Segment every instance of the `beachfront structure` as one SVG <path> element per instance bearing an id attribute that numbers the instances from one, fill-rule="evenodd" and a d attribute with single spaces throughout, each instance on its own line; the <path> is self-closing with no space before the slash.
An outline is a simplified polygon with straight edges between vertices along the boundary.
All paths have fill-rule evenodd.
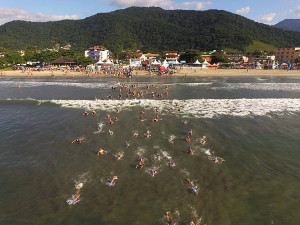
<path id="1" fill-rule="evenodd" d="M 203 54 L 202 56 L 202 60 L 205 61 L 205 60 L 209 62 L 211 62 L 211 54 Z"/>
<path id="2" fill-rule="evenodd" d="M 300 47 L 294 47 L 292 48 L 277 48 L 276 53 L 276 60 L 280 61 L 278 62 L 286 61 L 293 62 L 299 58 L 300 58 Z"/>
<path id="3" fill-rule="evenodd" d="M 151 61 L 158 60 L 160 56 L 159 54 L 147 53 L 149 54 L 145 54 L 144 56 L 144 60 L 142 61 Z"/>
<path id="4" fill-rule="evenodd" d="M 85 57 L 90 57 L 95 61 L 99 61 L 99 60 L 103 61 L 107 61 L 110 57 L 110 52 L 105 47 L 101 46 L 94 46 L 85 51 Z"/>
<path id="5" fill-rule="evenodd" d="M 64 56 L 61 56 L 61 57 L 57 59 L 52 61 L 51 63 L 52 65 L 63 66 L 68 66 L 75 65 L 76 63 L 75 61 Z"/>
<path id="6" fill-rule="evenodd" d="M 165 54 L 165 60 L 170 61 L 175 61 L 179 59 L 179 56 L 177 51 L 166 51 Z"/>

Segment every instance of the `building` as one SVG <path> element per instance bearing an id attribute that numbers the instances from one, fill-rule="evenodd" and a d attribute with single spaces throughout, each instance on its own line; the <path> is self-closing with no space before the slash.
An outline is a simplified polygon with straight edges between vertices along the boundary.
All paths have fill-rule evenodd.
<path id="1" fill-rule="evenodd" d="M 179 59 L 179 56 L 177 51 L 166 51 L 165 54 L 165 59 L 168 61 L 175 61 Z"/>
<path id="2" fill-rule="evenodd" d="M 205 61 L 206 59 L 207 62 L 211 62 L 211 55 L 207 54 L 203 54 L 202 56 L 202 60 Z"/>
<path id="3" fill-rule="evenodd" d="M 64 56 L 61 56 L 61 57 L 57 59 L 52 61 L 52 63 L 51 61 L 52 65 L 63 66 L 67 66 L 76 65 L 76 62 L 75 61 Z"/>
<path id="4" fill-rule="evenodd" d="M 292 63 L 297 59 L 300 58 L 300 47 L 295 47 L 291 48 L 277 48 L 276 53 L 276 60 L 278 60 L 280 62 L 284 61 L 288 61 Z"/>
<path id="5" fill-rule="evenodd" d="M 110 52 L 105 47 L 101 46 L 92 46 L 94 47 L 90 47 L 86 52 L 85 50 L 85 57 L 89 57 L 93 58 L 94 61 L 99 61 L 99 60 L 103 61 L 107 61 L 110 57 Z"/>
<path id="6" fill-rule="evenodd" d="M 161 55 L 157 54 L 147 53 L 149 54 L 145 54 L 143 58 L 143 55 L 141 58 L 145 60 L 143 61 L 151 61 L 158 60 L 160 56 Z"/>

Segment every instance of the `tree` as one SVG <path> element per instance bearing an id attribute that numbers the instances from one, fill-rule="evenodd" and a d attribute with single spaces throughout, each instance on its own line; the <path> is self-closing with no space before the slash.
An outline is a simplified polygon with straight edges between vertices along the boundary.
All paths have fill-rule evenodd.
<path id="1" fill-rule="evenodd" d="M 212 58 L 211 63 L 220 63 L 218 62 L 228 63 L 229 61 L 229 60 L 227 56 L 224 52 L 216 52 L 214 53 L 213 53 L 211 58 L 211 60 Z"/>
<path id="2" fill-rule="evenodd" d="M 85 66 L 89 65 L 94 63 L 94 60 L 92 58 L 83 56 L 80 56 L 75 59 L 75 60 L 78 65 Z"/>
<path id="3" fill-rule="evenodd" d="M 24 58 L 26 62 L 30 61 L 34 62 L 32 61 L 37 61 L 36 56 L 36 55 L 39 51 L 37 47 L 35 46 L 28 46 L 28 48 L 27 46 L 25 50 L 25 54 Z"/>
<path id="4" fill-rule="evenodd" d="M 8 51 L 10 52 L 7 52 L 4 58 L 5 62 L 6 60 L 8 64 L 24 64 L 25 62 L 24 58 L 22 57 L 20 52 L 12 51 Z"/>
<path id="5" fill-rule="evenodd" d="M 43 51 L 39 53 L 38 52 L 35 56 L 36 60 L 40 62 L 41 63 L 49 63 L 54 60 L 58 58 L 61 55 L 57 52 L 53 51 L 46 50 L 48 51 Z"/>
<path id="6" fill-rule="evenodd" d="M 196 61 L 196 60 L 200 60 L 198 61 L 203 62 L 202 55 L 201 57 L 201 52 L 199 50 L 191 49 L 189 51 L 188 49 L 185 53 L 181 54 L 180 59 L 180 61 L 186 61 L 186 63 L 192 63 Z"/>

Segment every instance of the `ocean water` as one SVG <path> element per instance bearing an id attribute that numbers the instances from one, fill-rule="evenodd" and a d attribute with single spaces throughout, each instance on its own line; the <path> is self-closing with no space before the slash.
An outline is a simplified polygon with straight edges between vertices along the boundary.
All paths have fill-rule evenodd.
<path id="1" fill-rule="evenodd" d="M 87 79 L 25 79 L 0 77 L 0 224 L 35 224 L 140 225 L 167 224 L 166 211 L 173 215 L 173 224 L 186 224 L 227 225 L 232 224 L 255 225 L 297 225 L 300 219 L 300 77 L 261 77 L 257 78 L 235 77 L 179 78 Z M 147 84 L 151 86 L 144 98 L 132 97 L 126 98 L 123 90 L 124 100 L 110 100 L 107 96 L 117 99 L 121 83 L 128 85 L 139 84 L 132 90 L 144 92 Z M 120 119 L 111 126 L 106 118 L 107 114 Z M 136 169 L 139 157 L 144 157 L 144 168 Z M 85 111 L 96 110 L 96 116 L 82 116 Z M 151 98 L 151 91 L 164 94 L 162 98 Z M 193 130 L 190 144 L 185 141 L 189 129 Z M 100 147 L 108 152 L 104 155 L 96 156 Z M 119 179 L 112 185 L 107 182 L 115 176 Z M 81 138 L 82 144 L 70 143 L 76 138 Z M 74 196 L 80 187 L 80 198 L 75 201 Z M 141 110 L 145 112 L 143 121 L 139 120 Z M 151 120 L 157 115 L 161 118 L 157 123 Z M 187 154 L 189 146 L 193 149 L 194 155 Z M 168 165 L 169 161 L 175 162 L 175 168 Z M 107 134 L 109 128 L 115 133 L 111 136 Z M 148 131 L 152 134 L 150 138 L 144 138 Z M 197 189 L 198 195 L 192 193 L 191 188 Z M 117 154 L 122 154 L 123 158 L 116 160 Z M 213 161 L 216 157 L 223 162 L 217 163 Z M 156 176 L 151 175 L 152 170 L 156 170 Z M 139 136 L 132 135 L 136 130 Z M 126 140 L 130 145 L 127 149 Z"/>

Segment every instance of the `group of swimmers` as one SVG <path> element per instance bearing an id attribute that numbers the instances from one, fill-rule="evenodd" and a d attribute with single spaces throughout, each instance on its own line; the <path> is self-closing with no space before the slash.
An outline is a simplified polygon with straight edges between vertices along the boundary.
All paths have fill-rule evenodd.
<path id="1" fill-rule="evenodd" d="M 126 90 L 127 92 L 126 97 L 139 97 L 143 98 L 145 94 L 148 94 L 148 89 L 153 88 L 158 88 L 157 85 L 146 85 L 144 88 L 147 90 L 138 92 L 133 89 L 139 87 L 139 84 L 133 84 L 129 87 L 128 85 L 124 84 L 119 84 L 120 88 L 118 93 L 119 99 L 123 99 L 123 91 Z M 199 188 L 195 185 L 193 181 L 187 178 L 186 180 L 187 186 L 187 190 L 196 196 L 200 195 L 199 194 Z M 189 144 L 187 152 L 188 154 L 193 155 L 194 153 L 190 144 L 192 141 L 193 133 L 193 129 L 189 128 L 186 134 L 187 134 L 185 140 Z M 145 159 L 143 156 L 139 156 L 135 168 L 140 170 L 144 169 L 145 165 Z M 109 125 L 113 125 L 116 122 L 118 122 L 118 117 L 113 117 L 107 113 L 106 118 Z M 111 176 L 111 178 L 107 179 L 107 185 L 112 186 L 116 184 L 116 182 L 119 178 L 116 176 Z M 166 215 L 166 219 L 169 224 L 173 224 L 173 217 L 171 213 L 167 211 Z M 208 157 L 212 162 L 219 163 L 223 162 L 223 159 L 218 157 Z M 159 115 L 160 111 L 159 108 L 155 108 L 156 117 L 151 122 L 158 122 L 160 119 Z M 113 156 L 115 156 L 116 160 L 121 160 L 124 156 L 124 152 L 119 152 Z M 105 155 L 108 151 L 101 148 L 98 149 L 97 156 Z M 173 169 L 176 165 L 176 163 L 170 159 L 166 165 Z M 153 178 L 158 172 L 158 168 L 151 168 L 150 174 Z M 152 91 L 151 94 L 152 97 L 162 97 L 164 96 L 156 91 Z M 93 109 L 90 113 L 86 110 L 82 115 L 87 116 L 90 114 L 96 117 L 96 113 Z M 148 129 L 144 136 L 145 139 L 148 139 L 152 137 L 151 133 Z M 144 116 L 146 113 L 143 109 L 139 116 L 139 120 L 144 120 Z M 163 158 L 159 153 L 153 158 L 158 161 L 162 160 Z M 135 138 L 139 137 L 139 132 L 136 130 L 132 132 L 132 133 Z M 73 139 L 72 143 L 82 143 L 82 139 L 78 138 L 74 140 Z M 80 198 L 80 188 L 76 193 L 75 200 Z M 125 146 L 127 149 L 131 147 L 129 141 L 125 141 Z M 107 132 L 108 135 L 114 135 L 114 132 L 109 128 Z M 178 103 L 175 103 L 176 108 L 174 110 L 181 111 L 180 107 Z M 200 142 L 204 146 L 206 143 L 205 137 L 203 137 Z M 111 91 L 115 92 L 117 90 L 114 86 Z M 188 122 L 186 119 L 183 124 L 187 126 Z M 166 91 L 165 94 L 168 95 L 167 91 L 168 87 L 165 87 Z M 117 108 L 116 113 L 120 112 L 119 108 Z M 115 99 L 111 96 L 109 96 L 110 99 Z M 191 225 L 196 223 L 192 222 L 191 221 Z M 94 100 L 97 100 L 96 96 Z M 88 106 L 91 107 L 91 105 Z"/>

